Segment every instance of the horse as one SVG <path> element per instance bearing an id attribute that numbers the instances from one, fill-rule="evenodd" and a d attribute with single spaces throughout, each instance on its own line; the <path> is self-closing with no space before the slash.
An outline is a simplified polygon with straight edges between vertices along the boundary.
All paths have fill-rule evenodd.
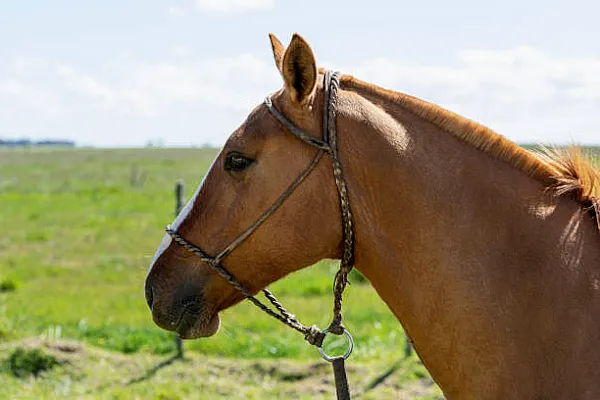
<path id="1" fill-rule="evenodd" d="M 448 399 L 600 399 L 600 174 L 579 148 L 547 148 L 532 153 L 488 128 L 428 102 L 342 75 L 337 96 L 338 151 L 353 214 L 354 262 L 405 329 L 425 367 Z M 217 254 L 256 221 L 279 197 L 320 150 L 304 142 L 323 137 L 322 115 L 327 112 L 322 68 L 318 68 L 310 45 L 296 33 L 286 49 L 275 36 L 270 35 L 275 64 L 285 85 L 270 97 L 273 105 L 287 120 L 310 136 L 301 140 L 264 105 L 257 106 L 227 140 L 192 198 L 170 228 L 208 254 Z M 341 259 L 344 248 L 340 204 L 330 157 L 323 157 L 281 205 L 227 254 L 222 266 L 253 294 L 286 275 L 324 259 Z M 196 257 L 166 234 L 151 264 L 144 284 L 154 323 L 187 339 L 213 336 L 220 327 L 219 313 L 244 299 L 244 295 L 210 267 L 210 261 Z"/>

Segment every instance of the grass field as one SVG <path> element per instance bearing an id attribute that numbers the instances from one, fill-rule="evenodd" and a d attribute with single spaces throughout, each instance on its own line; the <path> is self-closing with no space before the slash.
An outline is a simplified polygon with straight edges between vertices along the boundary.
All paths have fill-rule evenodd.
<path id="1" fill-rule="evenodd" d="M 0 398 L 53 398 L 60 397 L 91 398 L 200 398 L 229 397 L 241 378 L 244 382 L 237 398 L 285 398 L 292 396 L 320 398 L 301 382 L 297 387 L 289 380 L 256 373 L 256 368 L 270 371 L 294 364 L 298 371 L 316 365 L 326 366 L 312 346 L 307 345 L 299 335 L 260 313 L 245 302 L 224 313 L 222 330 L 216 337 L 184 343 L 189 360 L 167 365 L 145 380 L 121 387 L 121 383 L 143 375 L 150 366 L 168 358 L 175 350 L 173 335 L 154 326 L 144 300 L 143 285 L 147 267 L 163 235 L 163 227 L 172 221 L 174 203 L 173 186 L 177 179 L 185 180 L 187 196 L 195 189 L 216 153 L 214 149 L 71 150 L 26 149 L 22 150 L 0 150 L 0 225 L 3 229 L 0 244 L 0 363 L 17 347 L 36 345 L 55 354 L 65 340 L 77 341 L 78 352 L 59 354 L 64 359 L 59 368 L 37 378 L 23 379 L 0 373 Z M 370 286 L 356 275 L 347 293 L 345 304 L 345 322 L 355 337 L 356 349 L 349 361 L 358 391 L 391 368 L 398 371 L 367 395 L 373 398 L 395 398 L 413 385 L 424 388 L 417 397 L 437 396 L 439 392 L 430 384 L 425 371 L 414 355 L 401 364 L 405 340 L 399 324 Z M 274 284 L 272 289 L 304 323 L 325 326 L 330 320 L 332 278 L 337 265 L 323 262 Z M 211 376 L 203 360 L 208 360 L 211 365 L 223 365 L 224 376 Z M 320 381 L 329 374 L 318 367 L 308 380 Z M 241 374 L 237 379 L 228 379 L 228 374 Z M 121 382 L 113 388 L 110 381 Z"/>

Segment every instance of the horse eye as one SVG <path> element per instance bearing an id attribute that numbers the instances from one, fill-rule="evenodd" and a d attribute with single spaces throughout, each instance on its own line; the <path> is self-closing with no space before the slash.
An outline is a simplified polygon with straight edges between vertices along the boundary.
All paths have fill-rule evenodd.
<path id="1" fill-rule="evenodd" d="M 245 157 L 239 153 L 233 152 L 226 156 L 224 168 L 228 171 L 241 171 L 247 168 L 254 160 Z"/>

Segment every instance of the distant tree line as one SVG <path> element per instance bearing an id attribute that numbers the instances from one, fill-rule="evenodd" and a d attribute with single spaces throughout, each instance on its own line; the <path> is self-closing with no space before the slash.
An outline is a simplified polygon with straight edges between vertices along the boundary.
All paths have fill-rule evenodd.
<path id="1" fill-rule="evenodd" d="M 0 147 L 75 147 L 75 143 L 74 141 L 58 139 L 49 139 L 36 141 L 28 139 L 0 139 Z"/>

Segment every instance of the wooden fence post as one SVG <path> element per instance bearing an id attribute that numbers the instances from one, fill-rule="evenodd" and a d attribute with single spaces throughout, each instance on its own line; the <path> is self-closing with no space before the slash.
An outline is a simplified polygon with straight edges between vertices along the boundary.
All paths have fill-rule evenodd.
<path id="1" fill-rule="evenodd" d="M 408 335 L 405 334 L 405 338 L 404 357 L 406 358 L 411 357 L 409 356 L 413 353 L 413 349 L 412 342 L 408 336 Z"/>
<path id="2" fill-rule="evenodd" d="M 183 207 L 184 199 L 184 180 L 177 180 L 175 186 L 175 218 L 180 213 Z M 181 339 L 175 334 L 176 347 L 177 351 L 176 358 L 184 359 L 184 352 L 183 343 Z"/>

